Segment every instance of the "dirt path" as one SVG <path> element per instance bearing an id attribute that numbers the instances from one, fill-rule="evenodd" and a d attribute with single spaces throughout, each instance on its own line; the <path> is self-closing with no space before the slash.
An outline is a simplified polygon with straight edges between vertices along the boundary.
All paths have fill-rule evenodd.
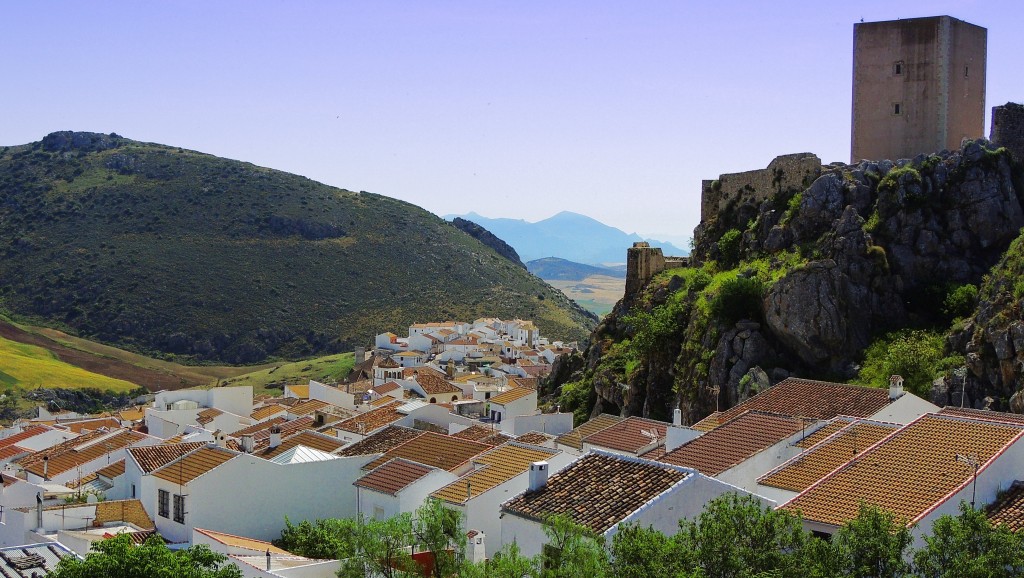
<path id="1" fill-rule="evenodd" d="M 170 390 L 203 385 L 206 383 L 173 374 L 140 367 L 117 359 L 98 356 L 65 346 L 43 336 L 25 331 L 0 319 L 0 336 L 9 340 L 41 347 L 51 352 L 61 361 L 95 373 L 141 385 L 151 391 Z"/>

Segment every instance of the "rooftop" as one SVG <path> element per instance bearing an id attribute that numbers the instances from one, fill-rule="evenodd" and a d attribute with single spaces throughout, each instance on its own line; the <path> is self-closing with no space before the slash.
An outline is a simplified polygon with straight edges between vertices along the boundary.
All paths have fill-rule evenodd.
<path id="1" fill-rule="evenodd" d="M 397 410 L 404 403 L 398 400 L 393 401 L 367 412 L 343 421 L 334 425 L 337 429 L 350 432 L 362 434 L 369 434 L 404 417 L 404 415 Z"/>
<path id="2" fill-rule="evenodd" d="M 432 432 L 424 432 L 423 434 L 405 443 L 390 450 L 380 457 L 364 466 L 363 470 L 369 470 L 393 458 L 402 458 L 426 465 L 452 471 L 457 469 L 473 457 L 493 447 L 482 443 L 459 439 L 450 436 Z"/>
<path id="3" fill-rule="evenodd" d="M 263 553 L 268 551 L 274 554 L 291 554 L 269 542 L 199 528 L 195 528 L 194 531 L 205 535 L 217 542 L 229 546 L 251 550 L 255 552 Z"/>
<path id="4" fill-rule="evenodd" d="M 631 417 L 610 426 L 588 436 L 583 439 L 584 443 L 605 448 L 636 454 L 646 451 L 664 441 L 669 423 L 662 422 L 638 417 Z"/>
<path id="5" fill-rule="evenodd" d="M 957 454 L 977 456 L 982 473 L 989 463 L 1024 433 L 1024 425 L 993 422 L 939 414 L 926 414 L 849 461 L 781 507 L 794 512 L 800 511 L 805 519 L 838 526 L 855 517 L 861 502 L 892 511 L 912 524 L 947 498 L 970 483 L 975 471 L 971 466 L 956 459 Z"/>
<path id="6" fill-rule="evenodd" d="M 311 431 L 305 430 L 293 435 L 284 440 L 277 446 L 273 448 L 268 448 L 257 454 L 265 459 L 270 459 L 300 445 L 328 453 L 334 452 L 345 445 L 345 442 L 335 437 Z"/>
<path id="7" fill-rule="evenodd" d="M 400 458 L 396 458 L 383 463 L 355 481 L 354 485 L 390 495 L 394 495 L 414 482 L 424 477 L 436 469 L 421 464 Z"/>
<path id="8" fill-rule="evenodd" d="M 531 394 L 536 395 L 536 390 L 527 388 L 511 388 L 493 397 L 488 401 L 492 404 L 504 405 L 523 398 Z"/>
<path id="9" fill-rule="evenodd" d="M 382 454 L 419 436 L 424 433 L 413 429 L 400 426 L 391 425 L 355 443 L 335 452 L 338 456 L 351 456 L 377 454 Z"/>
<path id="10" fill-rule="evenodd" d="M 686 479 L 691 474 L 679 468 L 655 462 L 594 452 L 589 453 L 549 478 L 546 486 L 537 491 L 524 493 L 503 504 L 502 511 L 541 522 L 549 516 L 559 514 L 569 515 L 574 522 L 581 524 L 598 533 L 602 534 L 651 500 Z"/>
<path id="11" fill-rule="evenodd" d="M 328 407 L 331 405 L 321 400 L 313 399 L 309 399 L 291 407 L 288 411 L 288 413 L 298 416 L 305 416 Z"/>
<path id="12" fill-rule="evenodd" d="M 758 412 L 746 412 L 714 429 L 662 456 L 660 462 L 693 468 L 708 476 L 716 476 L 773 445 L 801 431 L 803 424 L 799 419 L 781 415 Z"/>
<path id="13" fill-rule="evenodd" d="M 55 476 L 102 457 L 104 455 L 141 441 L 148 437 L 144 434 L 121 428 L 112 431 L 98 430 L 90 432 L 21 458 L 16 463 L 27 471 L 41 477 Z M 46 471 L 44 475 L 44 463 Z"/>
<path id="14" fill-rule="evenodd" d="M 165 444 L 150 446 L 129 448 L 128 452 L 138 465 L 143 473 L 149 473 L 170 462 L 182 456 L 207 445 L 205 442 L 189 442 L 176 444 Z"/>
<path id="15" fill-rule="evenodd" d="M 760 484 L 796 492 L 801 492 L 858 454 L 897 430 L 900 425 L 869 421 L 860 421 L 852 424 L 845 424 L 843 428 L 827 437 L 811 448 L 758 479 Z M 804 440 L 808 440 L 816 434 L 828 428 L 828 425 Z"/>
<path id="16" fill-rule="evenodd" d="M 432 496 L 451 503 L 461 504 L 515 477 L 528 471 L 533 462 L 547 460 L 560 452 L 553 450 L 529 446 L 522 444 L 508 443 L 496 447 L 489 451 L 472 459 L 473 463 L 480 467 L 448 485 L 434 492 Z"/>
<path id="17" fill-rule="evenodd" d="M 559 444 L 572 447 L 578 450 L 582 450 L 582 439 L 624 420 L 624 418 L 610 414 L 600 414 L 577 427 L 569 432 L 558 437 L 555 441 Z"/>
<path id="18" fill-rule="evenodd" d="M 1016 480 L 1008 488 L 998 496 L 997 500 L 986 509 L 986 514 L 993 525 L 1002 525 L 1015 532 L 1024 529 L 1024 481 Z"/>
<path id="19" fill-rule="evenodd" d="M 884 389 L 811 380 L 790 377 L 767 389 L 728 410 L 722 411 L 716 419 L 720 425 L 747 411 L 760 411 L 805 418 L 822 419 L 830 419 L 839 415 L 847 415 L 855 417 L 871 417 L 890 403 L 888 389 Z"/>
<path id="20" fill-rule="evenodd" d="M 151 475 L 164 480 L 183 485 L 187 484 L 199 477 L 240 454 L 225 449 L 207 446 L 196 450 L 155 470 Z"/>

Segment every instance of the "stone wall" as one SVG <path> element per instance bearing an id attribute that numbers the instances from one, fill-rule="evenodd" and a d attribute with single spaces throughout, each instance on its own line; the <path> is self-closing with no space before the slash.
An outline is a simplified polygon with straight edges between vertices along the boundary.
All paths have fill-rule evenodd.
<path id="1" fill-rule="evenodd" d="M 764 169 L 722 175 L 715 181 L 706 180 L 702 182 L 701 220 L 705 222 L 716 221 L 719 215 L 734 207 L 745 205 L 758 206 L 764 201 L 781 192 L 792 190 L 803 190 L 820 175 L 822 165 L 820 159 L 812 153 L 797 153 L 777 157 Z"/>
<path id="2" fill-rule="evenodd" d="M 1016 103 L 1008 102 L 1007 104 L 993 107 L 990 137 L 991 141 L 999 146 L 1007 148 L 1017 162 L 1024 163 L 1024 105 Z"/>
<path id="3" fill-rule="evenodd" d="M 627 266 L 625 296 L 635 295 L 649 280 L 662 271 L 673 268 L 686 267 L 689 259 L 685 257 L 664 256 L 661 248 L 652 247 L 646 242 L 635 242 L 632 247 L 627 250 Z"/>

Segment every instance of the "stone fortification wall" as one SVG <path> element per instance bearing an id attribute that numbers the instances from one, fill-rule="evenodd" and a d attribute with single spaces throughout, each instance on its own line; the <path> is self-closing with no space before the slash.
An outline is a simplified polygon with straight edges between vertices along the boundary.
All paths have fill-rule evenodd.
<path id="1" fill-rule="evenodd" d="M 673 268 L 684 267 L 688 265 L 688 258 L 671 256 L 665 258 L 661 248 L 652 247 L 646 242 L 635 242 L 632 247 L 627 250 L 627 266 L 625 295 L 635 295 L 649 280 L 662 271 Z"/>
<path id="2" fill-rule="evenodd" d="M 990 137 L 990 141 L 1009 150 L 1017 162 L 1024 163 L 1024 105 L 1010 102 L 1004 105 L 993 107 Z"/>
<path id="3" fill-rule="evenodd" d="M 820 175 L 822 165 L 820 159 L 812 153 L 798 153 L 776 157 L 766 168 L 738 173 L 721 175 L 719 179 L 712 181 L 708 180 L 702 181 L 701 221 L 706 222 L 716 221 L 720 214 L 727 212 L 730 208 L 745 205 L 756 207 L 766 200 L 781 192 L 804 189 Z"/>

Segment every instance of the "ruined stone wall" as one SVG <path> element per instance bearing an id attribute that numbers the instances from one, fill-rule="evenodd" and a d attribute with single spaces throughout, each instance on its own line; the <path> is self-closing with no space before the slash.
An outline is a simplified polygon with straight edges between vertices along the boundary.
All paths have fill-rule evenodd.
<path id="1" fill-rule="evenodd" d="M 719 179 L 714 181 L 704 180 L 702 186 L 701 221 L 708 222 L 717 220 L 718 216 L 733 207 L 744 205 L 758 206 L 764 201 L 781 192 L 792 190 L 803 190 L 820 175 L 822 166 L 820 158 L 811 153 L 797 153 L 776 157 L 766 168 L 738 173 L 721 175 Z"/>
<path id="2" fill-rule="evenodd" d="M 1016 161 L 1024 164 L 1024 105 L 1010 102 L 1004 105 L 993 107 L 990 140 L 998 146 L 1005 147 L 1010 151 Z"/>
<path id="3" fill-rule="evenodd" d="M 625 295 L 635 295 L 652 278 L 659 273 L 668 269 L 688 266 L 688 257 L 664 256 L 661 248 L 652 247 L 646 242 L 635 242 L 632 247 L 627 250 L 627 266 Z"/>

